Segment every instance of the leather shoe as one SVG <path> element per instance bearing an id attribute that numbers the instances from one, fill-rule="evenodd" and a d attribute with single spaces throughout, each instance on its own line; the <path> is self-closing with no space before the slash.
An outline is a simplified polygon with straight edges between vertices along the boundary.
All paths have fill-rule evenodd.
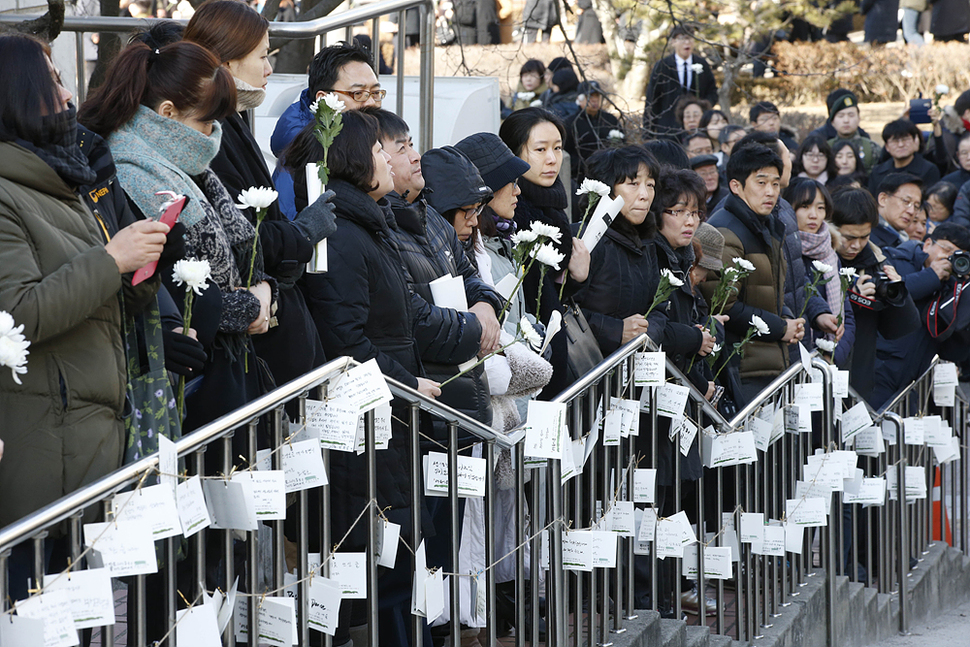
<path id="1" fill-rule="evenodd" d="M 681 593 L 681 607 L 684 612 L 693 615 L 698 615 L 699 604 L 697 588 Z M 711 598 L 706 598 L 705 603 L 707 616 L 712 616 L 716 615 L 717 611 L 716 601 Z"/>

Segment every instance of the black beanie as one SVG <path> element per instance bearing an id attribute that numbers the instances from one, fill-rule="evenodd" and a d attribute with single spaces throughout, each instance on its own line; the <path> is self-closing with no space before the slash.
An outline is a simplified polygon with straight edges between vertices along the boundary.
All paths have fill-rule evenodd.
<path id="1" fill-rule="evenodd" d="M 513 154 L 506 144 L 494 133 L 480 132 L 469 136 L 458 142 L 455 147 L 467 156 L 477 168 L 485 184 L 494 192 L 499 190 L 517 179 L 530 169 L 529 164 Z"/>

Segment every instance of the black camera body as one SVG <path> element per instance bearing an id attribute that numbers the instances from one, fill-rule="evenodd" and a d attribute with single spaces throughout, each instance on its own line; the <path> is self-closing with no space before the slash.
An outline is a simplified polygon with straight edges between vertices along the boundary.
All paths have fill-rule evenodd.
<path id="1" fill-rule="evenodd" d="M 956 250 L 948 259 L 951 266 L 953 275 L 962 278 L 964 278 L 970 275 L 970 252 L 962 250 Z"/>
<path id="2" fill-rule="evenodd" d="M 907 295 L 905 284 L 901 281 L 892 281 L 885 272 L 880 270 L 873 273 L 871 280 L 875 286 L 875 294 L 871 297 L 865 297 L 851 289 L 848 295 L 850 301 L 865 309 L 876 311 L 880 311 L 888 305 L 899 305 L 904 301 Z"/>

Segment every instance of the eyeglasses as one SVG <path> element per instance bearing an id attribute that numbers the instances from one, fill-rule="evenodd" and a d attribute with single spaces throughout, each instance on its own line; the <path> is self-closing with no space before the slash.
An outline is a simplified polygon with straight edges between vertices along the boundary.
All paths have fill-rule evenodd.
<path id="1" fill-rule="evenodd" d="M 369 98 L 374 97 L 376 101 L 381 101 L 385 98 L 387 91 L 382 89 L 370 91 L 366 90 L 362 90 L 348 91 L 334 89 L 330 91 L 352 97 L 356 101 L 360 103 L 367 101 Z"/>
<path id="2" fill-rule="evenodd" d="M 691 217 L 696 217 L 699 219 L 702 213 L 700 210 L 696 210 L 678 209 L 679 210 L 664 209 L 663 213 L 671 215 L 679 219 L 683 219 Z"/>
<path id="3" fill-rule="evenodd" d="M 475 207 L 464 208 L 464 207 L 458 209 L 458 211 L 462 213 L 466 221 L 470 221 L 478 217 L 483 211 L 486 205 L 483 203 Z"/>
<path id="4" fill-rule="evenodd" d="M 808 159 L 814 161 L 821 161 L 825 159 L 825 155 L 820 152 L 807 152 L 802 155 L 803 159 Z"/>
<path id="5" fill-rule="evenodd" d="M 902 203 L 905 209 L 913 208 L 915 212 L 919 210 L 921 206 L 921 202 L 918 200 L 914 201 L 906 198 L 903 198 L 895 194 L 890 194 Z"/>

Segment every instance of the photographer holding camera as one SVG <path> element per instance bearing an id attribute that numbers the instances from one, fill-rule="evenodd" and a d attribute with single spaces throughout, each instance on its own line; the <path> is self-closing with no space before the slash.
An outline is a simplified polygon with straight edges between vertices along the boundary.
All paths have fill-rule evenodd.
<path id="1" fill-rule="evenodd" d="M 927 369 L 934 355 L 939 354 L 942 359 L 959 362 L 970 356 L 970 298 L 963 299 L 963 291 L 970 281 L 970 231 L 960 224 L 941 223 L 924 242 L 910 241 L 885 251 L 889 260 L 898 271 L 920 314 L 920 325 L 914 332 L 894 340 L 880 339 L 877 345 L 876 385 L 872 397 L 873 402 L 880 405 L 886 402 L 902 387 L 918 377 Z"/>
<path id="2" fill-rule="evenodd" d="M 849 297 L 855 317 L 857 334 L 855 343 L 847 359 L 840 368 L 850 370 L 850 385 L 867 401 L 872 402 L 871 394 L 875 385 L 874 376 L 877 336 L 886 339 L 897 339 L 915 331 L 919 324 L 918 312 L 901 278 L 893 267 L 887 263 L 883 251 L 868 239 L 879 222 L 879 212 L 875 199 L 864 189 L 848 188 L 833 194 L 832 223 L 838 231 L 836 251 L 844 268 L 855 268 L 858 274 L 856 281 L 849 289 Z"/>

